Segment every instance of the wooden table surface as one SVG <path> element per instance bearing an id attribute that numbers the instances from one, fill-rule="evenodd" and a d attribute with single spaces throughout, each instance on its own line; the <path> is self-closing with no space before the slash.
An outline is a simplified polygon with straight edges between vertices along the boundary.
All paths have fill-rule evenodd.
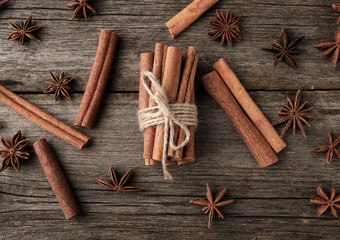
<path id="1" fill-rule="evenodd" d="M 109 29 L 119 33 L 119 47 L 99 115 L 92 130 L 79 129 L 93 139 L 90 146 L 80 151 L 36 126 L 2 104 L 0 108 L 0 136 L 10 139 L 21 128 L 24 137 L 35 141 L 43 137 L 49 141 L 62 165 L 71 185 L 82 212 L 79 216 L 66 221 L 30 143 L 31 159 L 22 162 L 21 173 L 17 172 L 11 167 L 0 173 L 0 239 L 264 239 L 339 239 L 340 220 L 335 218 L 328 212 L 319 218 L 316 214 L 316 206 L 309 202 L 310 197 L 316 196 L 316 188 L 320 185 L 328 192 L 334 187 L 340 194 L 340 161 L 334 158 L 331 164 L 326 163 L 324 154 L 313 155 L 310 150 L 327 143 L 327 131 L 340 135 L 340 66 L 333 68 L 327 58 L 319 58 L 320 52 L 312 46 L 327 41 L 332 41 L 338 15 L 330 6 L 336 1 L 322 0 L 222 0 L 175 39 L 172 39 L 164 23 L 192 1 L 164 0 L 113 0 L 91 1 L 98 12 L 87 20 L 71 20 L 73 11 L 64 6 L 72 0 L 47 1 L 37 0 L 14 0 L 0 12 L 0 83 L 58 118 L 71 125 L 75 118 L 89 76 L 96 51 L 100 29 Z M 200 51 L 197 78 L 211 71 L 213 63 L 223 56 L 270 121 L 278 120 L 277 112 L 288 96 L 293 98 L 297 89 L 302 89 L 302 100 L 308 100 L 314 113 L 322 115 L 323 119 L 310 121 L 311 127 L 306 129 L 308 138 L 304 138 L 299 132 L 295 136 L 290 129 L 284 138 L 289 146 L 278 155 L 280 161 L 264 170 L 259 167 L 226 115 L 198 83 L 196 93 L 199 112 L 199 124 L 196 135 L 196 163 L 169 167 L 175 181 L 170 182 L 164 181 L 160 166 L 146 167 L 142 158 L 143 142 L 137 121 L 139 77 L 139 53 L 153 51 L 156 41 L 183 48 L 193 45 Z M 208 21 L 213 19 L 216 8 L 225 11 L 231 7 L 234 14 L 241 14 L 240 27 L 243 40 L 230 48 L 210 41 Z M 295 70 L 282 63 L 274 68 L 270 53 L 261 50 L 271 45 L 270 41 L 278 36 L 282 26 L 286 26 L 286 30 L 292 39 L 305 34 L 301 47 L 306 52 L 296 57 L 299 70 Z M 200 206 L 190 204 L 189 200 L 204 197 L 207 181 L 215 193 L 225 187 L 229 189 L 224 199 L 235 199 L 234 203 L 221 209 L 226 219 L 215 219 L 211 229 L 207 228 L 208 216 L 201 212 Z M 145 192 L 135 193 L 117 193 L 105 189 L 92 179 L 99 178 L 109 179 L 109 168 L 112 164 L 120 174 L 130 168 L 134 168 L 134 175 L 130 183 L 147 188 Z M 43 24 L 44 28 L 38 33 L 42 43 L 32 41 L 24 46 L 5 39 L 12 30 L 7 21 L 19 22 L 26 19 L 29 15 L 33 16 L 33 24 Z M 49 70 L 58 73 L 62 71 L 74 77 L 71 94 L 72 101 L 62 100 L 55 103 L 52 95 L 41 94 L 46 87 L 44 80 L 49 79 Z"/>

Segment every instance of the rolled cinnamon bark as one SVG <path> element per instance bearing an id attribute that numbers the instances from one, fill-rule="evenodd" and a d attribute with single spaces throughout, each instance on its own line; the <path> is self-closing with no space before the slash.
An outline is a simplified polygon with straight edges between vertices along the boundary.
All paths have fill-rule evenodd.
<path id="1" fill-rule="evenodd" d="M 7 4 L 12 0 L 4 0 L 0 1 L 0 9 L 1 9 L 7 5 L 5 4 Z"/>
<path id="2" fill-rule="evenodd" d="M 164 75 L 165 66 L 167 53 L 168 47 L 167 45 L 164 45 L 163 54 L 162 68 L 161 79 L 161 81 Z"/>
<path id="3" fill-rule="evenodd" d="M 194 162 L 195 160 L 195 126 L 189 126 L 190 138 L 189 142 L 187 144 L 182 151 L 182 152 L 177 153 L 179 151 L 176 151 L 176 157 L 178 159 L 177 164 L 180 165 L 190 162 Z M 194 97 L 192 103 L 194 103 L 195 102 Z M 184 140 L 184 136 L 183 134 L 183 138 Z"/>
<path id="4" fill-rule="evenodd" d="M 4 87 L 0 85 L 0 101 L 30 121 L 47 131 L 81 150 L 87 143 L 90 139 L 89 137 L 83 134 L 44 111 L 20 97 L 14 93 Z"/>
<path id="5" fill-rule="evenodd" d="M 162 84 L 162 77 L 164 70 L 165 61 L 165 57 L 167 49 L 168 46 L 161 43 L 156 43 L 155 48 L 155 56 L 153 66 L 153 70 L 152 70 L 157 80 L 158 79 Z M 150 136 L 150 146 L 152 146 L 152 148 L 150 148 L 150 151 L 148 156 L 150 159 L 150 165 L 158 165 L 160 161 L 156 161 L 152 159 L 153 153 L 154 141 L 155 139 L 156 127 L 150 127 L 152 128 L 145 129 L 150 132 L 149 133 L 152 138 Z M 156 105 L 155 101 L 151 98 L 150 97 L 149 106 L 150 107 L 152 107 Z M 153 85 L 151 85 L 151 89 L 154 93 L 154 89 L 155 90 Z"/>
<path id="6" fill-rule="evenodd" d="M 165 53 L 166 48 L 167 50 L 167 46 L 161 43 L 156 43 L 155 48 L 155 55 L 153 64 L 153 68 L 152 70 L 157 80 L 162 81 L 162 75 L 163 65 L 163 61 L 165 64 L 165 58 L 164 60 L 163 56 Z M 155 104 L 154 100 L 151 97 L 149 103 L 150 106 L 154 106 Z M 154 91 L 154 86 L 151 86 L 152 91 Z"/>
<path id="7" fill-rule="evenodd" d="M 139 107 L 141 110 L 147 108 L 149 105 L 149 100 L 150 98 L 142 82 L 142 75 L 144 71 L 151 71 L 153 66 L 153 62 L 154 54 L 152 53 L 142 53 L 140 59 L 140 78 L 139 99 Z M 151 130 L 151 134 L 150 136 L 150 131 L 147 131 L 152 128 L 147 128 L 149 129 L 144 130 L 143 134 L 144 138 L 144 154 L 143 154 L 145 161 L 145 165 L 150 165 L 150 159 L 152 158 L 152 154 L 154 141 L 154 132 L 153 134 Z"/>
<path id="8" fill-rule="evenodd" d="M 195 149 L 194 145 L 195 141 L 195 126 L 189 126 L 190 138 L 189 142 L 188 142 L 184 148 L 185 149 L 180 149 L 176 151 L 176 153 L 175 157 L 180 160 L 177 161 L 178 165 L 181 165 L 190 162 L 194 162 L 195 160 Z M 185 137 L 183 131 L 180 132 L 179 141 L 183 141 Z M 190 103 L 194 103 L 195 101 L 195 97 L 193 93 L 192 99 Z"/>
<path id="9" fill-rule="evenodd" d="M 177 164 L 177 160 L 179 159 L 175 159 L 175 152 L 171 147 L 169 143 L 168 149 L 168 153 L 167 151 L 168 157 L 167 162 L 167 166 Z M 179 93 L 182 85 L 182 75 L 184 70 L 183 70 L 186 64 L 187 54 L 187 52 L 182 52 L 182 65 L 181 67 L 182 71 L 179 88 L 178 93 L 177 96 Z M 177 139 L 179 134 L 179 128 L 176 124 L 174 127 L 174 141 L 175 145 L 177 143 Z M 178 99 L 178 95 L 175 102 L 177 103 Z"/>
<path id="10" fill-rule="evenodd" d="M 222 57 L 220 60 L 216 62 L 213 66 L 217 71 L 228 87 L 236 99 L 248 116 L 253 123 L 258 129 L 276 153 L 280 152 L 283 149 L 287 146 L 275 129 L 262 112 L 253 100 L 249 95 L 237 77 L 229 66 L 226 62 Z"/>
<path id="11" fill-rule="evenodd" d="M 204 13 L 209 9 L 216 3 L 220 0 L 195 0 L 185 8 L 166 23 L 172 37 L 173 39 L 188 27 L 195 21 Z"/>
<path id="12" fill-rule="evenodd" d="M 116 33 L 106 30 L 102 30 L 100 34 L 99 42 L 97 51 L 94 63 L 92 68 L 91 73 L 78 113 L 74 122 L 74 126 L 79 126 L 91 129 L 95 119 L 102 99 L 109 76 L 113 61 L 118 39 L 118 35 Z"/>
<path id="13" fill-rule="evenodd" d="M 169 103 L 174 103 L 176 100 L 178 90 L 181 71 L 182 54 L 182 50 L 178 48 L 169 46 L 167 49 L 165 65 L 164 69 L 164 73 L 162 81 L 162 86 L 169 100 Z M 163 151 L 164 125 L 157 125 L 156 129 L 153 154 L 153 159 L 158 161 L 162 160 Z"/>
<path id="14" fill-rule="evenodd" d="M 182 58 L 182 62 L 184 62 L 184 65 L 181 77 L 180 84 L 180 85 L 177 96 L 176 103 L 184 103 L 187 92 L 188 85 L 189 79 L 193 71 L 196 72 L 196 69 L 193 69 L 194 62 L 196 53 L 197 53 L 196 49 L 193 47 L 189 47 L 187 53 L 183 53 Z M 175 125 L 174 142 L 176 144 L 177 144 L 179 132 L 179 127 Z M 172 158 L 175 157 L 175 153 L 174 148 L 173 150 L 169 144 L 168 153 L 168 157 Z"/>
<path id="15" fill-rule="evenodd" d="M 60 165 L 46 139 L 42 138 L 34 143 L 33 146 L 48 181 L 52 189 L 55 194 L 61 208 L 67 220 L 80 213 L 77 203 L 70 188 L 69 184 L 66 178 Z"/>
<path id="16" fill-rule="evenodd" d="M 189 47 L 184 68 L 182 75 L 180 89 L 177 98 L 177 103 L 193 103 L 194 95 L 194 84 L 196 73 L 198 58 L 198 54 L 197 50 L 193 47 Z M 175 133 L 174 142 L 178 145 L 183 142 L 185 138 L 185 134 L 183 130 L 177 127 Z M 182 159 L 183 147 L 175 152 L 172 148 L 168 148 L 170 149 L 168 155 L 178 161 Z M 184 148 L 188 147 L 189 141 L 188 143 Z M 193 142 L 189 143 L 192 144 Z M 192 139 L 192 137 L 189 138 Z M 190 156 L 193 157 L 195 156 Z"/>
<path id="17" fill-rule="evenodd" d="M 195 140 L 195 126 L 189 126 L 189 130 L 191 138 L 187 144 L 183 149 L 179 149 L 176 153 L 175 155 L 177 159 L 181 159 L 183 160 L 179 161 L 179 165 L 186 162 L 193 162 L 195 159 L 194 142 L 195 144 L 194 138 Z M 198 51 L 195 56 L 195 58 L 193 68 L 195 70 L 192 74 L 189 80 L 189 86 L 188 84 L 187 94 L 185 99 L 185 103 L 189 103 L 194 104 L 195 102 L 194 81 L 195 83 L 196 72 L 198 61 Z M 178 143 L 180 143 L 184 141 L 185 137 L 184 131 L 180 130 L 178 141 Z"/>
<path id="18" fill-rule="evenodd" d="M 228 116 L 250 151 L 253 155 L 257 161 L 260 167 L 265 167 L 275 163 L 278 159 L 275 153 L 266 140 L 261 134 L 258 130 L 248 118 L 238 104 L 218 73 L 214 71 L 206 75 L 201 78 L 201 82 L 206 90 L 215 100 L 218 103 Z"/>

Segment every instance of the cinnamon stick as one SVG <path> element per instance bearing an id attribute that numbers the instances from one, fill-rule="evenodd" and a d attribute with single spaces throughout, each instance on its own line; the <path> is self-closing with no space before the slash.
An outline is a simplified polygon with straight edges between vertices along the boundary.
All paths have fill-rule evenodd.
<path id="1" fill-rule="evenodd" d="M 189 141 L 185 146 L 185 147 L 180 149 L 176 151 L 175 155 L 175 159 L 177 159 L 177 164 L 180 165 L 190 162 L 194 162 L 195 160 L 195 152 L 194 148 L 195 138 L 195 126 L 188 126 L 188 128 L 190 133 L 190 137 Z M 194 84 L 195 74 L 192 76 L 194 80 L 189 81 L 189 85 L 187 90 L 186 101 L 184 102 L 194 104 L 195 102 Z M 183 130 L 180 130 L 179 135 L 177 142 L 177 144 L 181 143 L 185 138 L 185 134 Z M 193 68 L 197 69 L 198 57 L 198 53 L 197 51 L 195 58 L 195 60 Z M 190 96 L 192 98 L 189 100 Z"/>
<path id="2" fill-rule="evenodd" d="M 154 54 L 152 53 L 142 53 L 140 59 L 140 78 L 139 99 L 139 107 L 140 109 L 144 109 L 148 107 L 149 105 L 149 101 L 150 97 L 142 83 L 142 75 L 144 71 L 150 71 L 152 70 Z M 154 141 L 154 133 L 151 132 L 153 131 L 147 131 L 152 128 L 148 128 L 143 132 L 144 140 L 144 154 L 143 154 L 145 161 L 145 165 L 150 165 L 150 159 L 152 158 L 152 154 Z"/>
<path id="3" fill-rule="evenodd" d="M 197 65 L 198 59 L 198 54 L 197 50 L 193 47 L 189 47 L 187 52 L 186 59 L 182 74 L 180 86 L 178 93 L 177 99 L 176 103 L 192 103 L 192 97 L 194 94 L 194 83 Z M 174 141 L 177 145 L 183 142 L 185 138 L 184 130 L 179 130 L 178 126 L 176 126 L 175 129 Z M 183 148 L 176 151 L 176 155 L 174 150 L 169 146 L 168 156 L 175 157 L 175 160 L 179 160 L 182 158 Z"/>
<path id="4" fill-rule="evenodd" d="M 75 126 L 79 126 L 91 129 L 95 119 L 102 99 L 109 76 L 113 61 L 118 39 L 118 35 L 116 33 L 106 30 L 102 30 L 100 34 L 99 42 L 97 51 L 95 59 L 87 86 L 74 123 Z"/>
<path id="5" fill-rule="evenodd" d="M 37 125 L 47 131 L 81 150 L 89 140 L 89 137 L 79 132 L 63 122 L 49 114 L 32 104 L 28 102 L 4 87 L 0 85 L 0 101 L 24 117 Z"/>
<path id="6" fill-rule="evenodd" d="M 182 54 L 182 50 L 178 48 L 169 46 L 167 49 L 166 58 L 163 77 L 162 82 L 162 86 L 169 100 L 169 103 L 174 103 L 176 100 L 179 84 L 181 70 Z M 156 129 L 153 154 L 153 159 L 158 161 L 162 160 L 163 151 L 164 125 L 157 125 Z"/>
<path id="7" fill-rule="evenodd" d="M 37 156 L 43 169 L 47 179 L 52 189 L 55 194 L 61 208 L 67 220 L 80 213 L 77 203 L 70 188 L 69 184 L 58 161 L 55 156 L 51 148 L 46 139 L 42 138 L 34 143 L 33 146 Z"/>
<path id="8" fill-rule="evenodd" d="M 278 159 L 273 150 L 270 146 L 266 140 L 258 130 L 248 118 L 240 107 L 227 87 L 217 72 L 214 71 L 206 75 L 201 78 L 201 82 L 206 90 L 215 100 L 218 103 L 228 116 L 250 151 L 253 155 L 257 161 L 260 167 L 265 167 L 275 163 Z"/>
<path id="9" fill-rule="evenodd" d="M 167 153 L 168 155 L 167 164 L 166 164 L 167 166 L 177 164 L 177 160 L 179 159 L 175 159 L 175 152 L 171 147 L 169 144 Z M 187 54 L 187 52 L 182 52 L 182 63 L 181 70 L 182 68 L 182 73 L 183 75 L 183 70 L 186 64 Z M 174 142 L 176 145 L 179 132 L 179 127 L 175 125 L 174 128 Z M 184 90 L 179 90 L 184 87 L 182 83 L 182 74 L 181 76 L 180 83 L 178 92 L 176 100 L 176 104 L 178 100 L 178 94 L 181 93 L 179 92 Z M 187 85 L 187 82 L 186 83 Z M 186 89 L 185 90 L 186 92 Z"/>
<path id="10" fill-rule="evenodd" d="M 195 149 L 194 145 L 195 141 L 195 126 L 189 126 L 190 138 L 189 142 L 188 142 L 184 148 L 185 149 L 180 149 L 176 151 L 176 153 L 175 157 L 180 160 L 177 161 L 178 165 L 181 165 L 190 162 L 194 162 L 195 160 Z M 185 137 L 183 131 L 180 132 L 179 141 L 183 141 Z M 195 98 L 194 93 L 191 100 L 192 105 L 195 101 Z"/>
<path id="11" fill-rule="evenodd" d="M 155 48 L 155 56 L 153 66 L 153 72 L 157 80 L 158 79 L 162 84 L 162 77 L 164 72 L 165 60 L 166 53 L 167 49 L 168 46 L 161 43 L 156 43 Z M 147 157 L 150 157 L 150 165 L 158 165 L 160 161 L 156 161 L 152 159 L 154 143 L 156 129 L 157 128 L 153 127 L 146 130 L 150 131 L 150 135 L 152 138 L 150 137 L 150 146 L 152 141 L 152 150 L 150 147 L 150 155 Z M 150 97 L 149 106 L 150 107 L 152 107 L 156 105 L 155 101 L 151 98 Z M 153 85 L 151 85 L 151 90 L 153 91 L 155 90 Z"/>
<path id="12" fill-rule="evenodd" d="M 175 156 L 178 159 L 182 159 L 177 163 L 180 165 L 187 162 L 193 162 L 195 159 L 194 143 L 195 135 L 194 137 L 195 131 L 195 126 L 190 126 L 189 125 L 190 139 L 186 146 L 182 149 L 177 150 Z M 195 56 L 195 58 L 193 68 L 195 71 L 192 71 L 192 73 L 190 77 L 186 96 L 185 101 L 185 103 L 189 103 L 194 104 L 195 102 L 195 98 L 194 85 L 198 60 L 198 51 Z M 178 143 L 176 144 L 178 144 L 184 141 L 185 137 L 184 131 L 182 129 L 179 134 Z"/>
<path id="13" fill-rule="evenodd" d="M 250 119 L 258 129 L 276 153 L 280 152 L 283 149 L 287 146 L 275 129 L 262 112 L 253 100 L 249 95 L 237 77 L 227 63 L 222 57 L 220 60 L 216 62 L 213 66 L 217 71 L 224 81 L 238 102 L 246 113 Z"/>
<path id="14" fill-rule="evenodd" d="M 162 81 L 164 74 L 165 66 L 167 53 L 168 47 L 167 45 L 164 45 L 163 54 L 162 68 L 161 79 Z"/>
<path id="15" fill-rule="evenodd" d="M 191 3 L 185 8 L 166 23 L 172 37 L 173 39 L 177 36 L 188 27 L 195 21 L 204 13 L 209 9 L 216 3 L 220 0 L 195 0 Z"/>

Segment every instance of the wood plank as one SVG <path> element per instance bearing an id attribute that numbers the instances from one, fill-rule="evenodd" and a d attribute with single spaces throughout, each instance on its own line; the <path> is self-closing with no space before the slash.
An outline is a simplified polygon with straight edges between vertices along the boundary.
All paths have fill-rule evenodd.
<path id="1" fill-rule="evenodd" d="M 70 221 L 65 220 L 31 146 L 32 158 L 22 163 L 22 171 L 18 173 L 11 167 L 0 174 L 0 218 L 5 239 L 18 239 L 22 236 L 41 239 L 56 238 L 85 238 L 154 239 L 161 236 L 166 236 L 170 239 L 196 239 L 203 236 L 222 240 L 227 236 L 236 236 L 240 238 L 272 239 L 279 235 L 282 239 L 294 236 L 312 239 L 323 236 L 327 239 L 333 238 L 325 233 L 340 230 L 340 222 L 336 220 L 328 213 L 320 218 L 316 218 L 315 205 L 309 203 L 309 198 L 316 195 L 316 187 L 321 184 L 328 192 L 334 186 L 339 192 L 340 179 L 333 177 L 340 174 L 340 169 L 336 160 L 331 164 L 326 164 L 323 154 L 317 155 L 311 154 L 309 150 L 326 143 L 327 130 L 332 130 L 338 134 L 340 118 L 340 91 L 308 91 L 302 93 L 302 98 L 309 100 L 310 105 L 316 107 L 313 112 L 323 115 L 325 119 L 310 121 L 312 127 L 307 129 L 308 138 L 304 139 L 301 135 L 293 135 L 290 130 L 285 138 L 289 146 L 279 156 L 280 160 L 276 165 L 263 169 L 259 168 L 227 117 L 213 100 L 204 92 L 198 94 L 198 102 L 200 124 L 196 136 L 196 149 L 197 161 L 193 164 L 169 167 L 176 181 L 170 182 L 163 180 L 160 167 L 147 167 L 143 165 L 142 154 L 142 135 L 138 129 L 136 112 L 138 107 L 138 94 L 107 94 L 104 99 L 99 121 L 93 130 L 81 130 L 94 139 L 89 147 L 81 151 L 56 138 L 27 121 L 11 110 L 1 104 L 0 110 L 1 136 L 8 138 L 18 129 L 22 130 L 24 137 L 30 137 L 34 141 L 42 137 L 46 137 L 54 149 L 69 179 L 83 214 Z M 189 200 L 204 197 L 206 181 L 210 183 L 214 191 L 218 191 L 225 187 L 229 188 L 225 198 L 235 199 L 235 203 L 222 209 L 227 219 L 214 221 L 213 230 L 206 229 L 207 219 L 198 206 L 190 204 Z M 54 103 L 52 96 L 35 94 L 21 94 L 25 98 L 69 124 L 73 122 L 82 94 L 73 94 L 73 100 Z M 115 193 L 103 188 L 95 182 L 93 178 L 109 179 L 109 165 L 114 166 L 121 175 L 131 166 L 136 171 L 131 183 L 137 185 L 146 187 L 147 191 L 139 193 Z M 271 121 L 278 118 L 276 112 L 287 96 L 293 97 L 296 92 L 268 91 L 250 92 L 252 96 Z"/>
<path id="2" fill-rule="evenodd" d="M 198 65 L 198 77 L 211 71 L 213 63 L 221 57 L 225 57 L 248 90 L 294 90 L 298 88 L 305 89 L 339 89 L 339 80 L 338 67 L 334 70 L 327 59 L 319 58 L 320 52 L 312 46 L 323 41 L 331 41 L 336 27 L 337 13 L 331 9 L 329 1 L 298 1 L 290 0 L 279 3 L 275 0 L 239 2 L 235 0 L 231 1 L 222 1 L 216 5 L 173 41 L 164 23 L 191 1 L 173 1 L 163 2 L 145 1 L 132 3 L 128 1 L 94 1 L 94 7 L 98 10 L 98 14 L 92 16 L 86 21 L 71 20 L 72 10 L 63 7 L 70 1 L 58 1 L 54 3 L 32 0 L 28 9 L 26 1 L 13 1 L 6 10 L 1 12 L 0 21 L 2 28 L 0 43 L 1 48 L 0 63 L 0 83 L 12 87 L 13 91 L 26 92 L 41 92 L 45 89 L 44 80 L 49 78 L 49 71 L 59 72 L 63 71 L 76 78 L 73 85 L 73 92 L 84 91 L 91 69 L 96 50 L 99 33 L 100 29 L 106 28 L 116 31 L 120 37 L 119 49 L 111 75 L 111 84 L 107 88 L 109 92 L 122 91 L 138 91 L 139 55 L 142 52 L 152 51 L 155 43 L 159 41 L 184 48 L 193 45 L 200 51 L 200 59 Z M 230 6 L 236 14 L 242 14 L 240 24 L 243 40 L 232 48 L 220 47 L 219 42 L 210 42 L 209 37 L 206 33 L 209 29 L 207 22 L 214 18 L 215 9 L 227 10 Z M 287 25 L 287 30 L 292 39 L 304 34 L 306 37 L 301 45 L 301 49 L 307 51 L 296 58 L 300 68 L 295 71 L 283 63 L 274 68 L 271 58 L 271 54 L 260 49 L 270 47 L 270 41 L 277 37 L 283 25 Z M 7 21 L 12 20 L 17 22 L 24 19 L 29 15 L 33 15 L 34 22 L 45 26 L 39 34 L 42 43 L 32 42 L 27 46 L 20 46 L 16 43 L 4 40 L 12 30 Z"/>
<path id="3" fill-rule="evenodd" d="M 2 229 L 6 229 L 6 235 L 7 239 L 19 239 L 15 233 L 19 231 L 27 236 L 33 236 L 38 239 L 144 239 L 159 239 L 159 237 L 163 237 L 167 239 L 196 239 L 200 238 L 207 239 L 257 239 L 261 240 L 276 239 L 329 239 L 333 240 L 339 228 L 334 226 L 334 219 L 321 219 L 287 218 L 264 218 L 256 217 L 244 219 L 243 217 L 226 216 L 225 220 L 217 220 L 214 224 L 212 229 L 206 228 L 206 223 L 207 217 L 202 214 L 190 215 L 186 215 L 178 221 L 178 215 L 163 215 L 165 216 L 152 215 L 151 218 L 139 215 L 120 215 L 112 213 L 102 213 L 98 222 L 98 215 L 91 213 L 87 214 L 86 219 L 82 225 L 77 224 L 77 220 L 67 222 L 62 219 L 43 219 L 40 215 L 35 212 L 25 212 L 25 214 L 30 215 L 31 221 L 22 221 L 21 216 L 15 216 L 12 220 L 16 226 L 8 228 L 8 222 L 4 223 Z M 93 231 L 94 228 L 101 229 L 95 233 Z M 47 211 L 46 213 L 50 215 L 53 213 Z M 50 230 L 58 228 L 56 232 Z"/>

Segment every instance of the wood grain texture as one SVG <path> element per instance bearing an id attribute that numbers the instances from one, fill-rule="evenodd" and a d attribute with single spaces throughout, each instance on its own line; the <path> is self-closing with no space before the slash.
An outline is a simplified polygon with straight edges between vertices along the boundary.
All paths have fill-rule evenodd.
<path id="1" fill-rule="evenodd" d="M 305 89 L 339 89 L 338 79 L 338 68 L 334 69 L 326 58 L 319 58 L 320 52 L 312 46 L 325 41 L 333 40 L 333 34 L 336 29 L 337 14 L 332 8 L 329 0 L 313 0 L 306 2 L 301 0 L 277 1 L 273 0 L 261 1 L 241 1 L 235 0 L 219 2 L 174 40 L 172 40 L 165 23 L 180 10 L 188 4 L 191 0 L 181 1 L 172 0 L 162 1 L 124 1 L 94 1 L 93 5 L 99 13 L 86 20 L 71 20 L 72 10 L 65 7 L 70 0 L 51 2 L 35 0 L 19 0 L 11 2 L 7 8 L 1 11 L 0 20 L 1 31 L 0 36 L 1 55 L 0 84 L 13 85 L 13 91 L 40 92 L 44 90 L 43 80 L 49 78 L 49 71 L 64 71 L 75 78 L 73 91 L 84 91 L 95 55 L 100 30 L 104 28 L 117 32 L 120 38 L 115 63 L 110 77 L 111 83 L 108 89 L 112 91 L 138 91 L 138 65 L 140 53 L 152 51 L 156 42 L 178 46 L 184 49 L 193 44 L 200 53 L 198 68 L 198 77 L 212 70 L 212 64 L 224 56 L 235 73 L 248 89 L 256 90 Z M 242 14 L 240 25 L 243 40 L 232 48 L 220 47 L 219 42 L 210 42 L 207 32 L 210 28 L 207 22 L 213 19 L 216 9 L 227 10 L 230 6 L 235 14 Z M 292 39 L 304 34 L 306 36 L 301 45 L 301 49 L 307 51 L 296 57 L 299 69 L 294 71 L 284 64 L 274 67 L 271 54 L 261 49 L 270 46 L 270 41 L 278 36 L 283 25 Z M 44 28 L 39 33 L 42 43 L 31 41 L 28 46 L 20 46 L 15 42 L 5 40 L 11 29 L 8 20 L 19 22 L 29 15 L 33 15 L 33 23 L 43 24 Z"/>
<path id="2" fill-rule="evenodd" d="M 338 14 L 331 9 L 331 0 L 289 0 L 285 1 L 265 0 L 232 0 L 219 2 L 173 41 L 164 23 L 189 4 L 190 0 L 92 1 L 98 13 L 87 20 L 72 20 L 72 11 L 64 6 L 72 0 L 51 1 L 29 0 L 14 0 L 0 12 L 0 83 L 70 125 L 74 120 L 93 64 L 100 30 L 104 28 L 116 31 L 119 36 L 118 50 L 105 96 L 97 119 L 92 130 L 79 129 L 93 139 L 88 148 L 80 151 L 34 125 L 0 103 L 0 136 L 10 139 L 20 128 L 24 137 L 35 141 L 43 137 L 47 139 L 53 148 L 73 189 L 82 214 L 71 220 L 66 221 L 30 144 L 29 150 L 32 156 L 29 160 L 23 161 L 20 174 L 11 167 L 0 173 L 0 239 L 160 239 L 277 239 L 337 239 L 340 228 L 340 222 L 328 213 L 319 218 L 315 214 L 316 206 L 309 203 L 309 198 L 316 195 L 316 188 L 321 184 L 328 193 L 333 186 L 340 193 L 340 162 L 336 158 L 328 165 L 323 154 L 314 155 L 308 151 L 326 143 L 328 130 L 340 135 L 340 89 L 339 66 L 334 69 L 326 58 L 319 58 L 320 52 L 312 47 L 316 43 L 332 40 Z M 200 53 L 197 78 L 213 70 L 211 65 L 223 56 L 252 97 L 270 121 L 278 120 L 277 112 L 287 96 L 293 98 L 297 89 L 303 89 L 302 95 L 323 119 L 310 121 L 312 128 L 306 128 L 307 140 L 301 134 L 294 135 L 290 129 L 284 138 L 288 145 L 278 156 L 280 160 L 271 167 L 260 169 L 224 112 L 199 85 L 196 94 L 199 113 L 199 124 L 196 134 L 196 163 L 168 167 L 175 180 L 171 182 L 164 182 L 160 166 L 144 166 L 143 153 L 143 138 L 137 123 L 140 53 L 152 51 L 156 41 L 184 48 L 194 45 Z M 209 29 L 207 22 L 213 19 L 216 8 L 225 11 L 230 7 L 235 14 L 242 14 L 240 24 L 243 40 L 232 48 L 221 47 L 218 41 L 210 42 L 206 33 Z M 299 69 L 295 71 L 284 64 L 274 67 L 269 53 L 260 49 L 270 46 L 270 41 L 278 35 L 283 24 L 292 38 L 305 34 L 301 47 L 306 52 L 296 57 Z M 208 216 L 201 212 L 200 207 L 189 203 L 189 200 L 204 197 L 206 181 L 210 184 L 215 193 L 224 187 L 229 188 L 225 198 L 235 199 L 235 203 L 222 208 L 226 220 L 215 219 L 211 229 L 207 229 Z M 18 22 L 25 19 L 29 15 L 33 15 L 33 23 L 44 24 L 44 29 L 38 33 L 42 43 L 32 42 L 25 46 L 4 40 L 11 31 L 7 20 Z M 112 164 L 121 175 L 131 166 L 135 171 L 130 183 L 147 188 L 145 192 L 131 193 L 116 193 L 105 189 L 95 182 L 93 178 L 110 179 L 109 168 Z M 49 79 L 49 71 L 62 72 L 75 77 L 71 93 L 72 101 L 63 100 L 54 104 L 53 95 L 41 95 L 45 87 L 44 79 Z"/>

